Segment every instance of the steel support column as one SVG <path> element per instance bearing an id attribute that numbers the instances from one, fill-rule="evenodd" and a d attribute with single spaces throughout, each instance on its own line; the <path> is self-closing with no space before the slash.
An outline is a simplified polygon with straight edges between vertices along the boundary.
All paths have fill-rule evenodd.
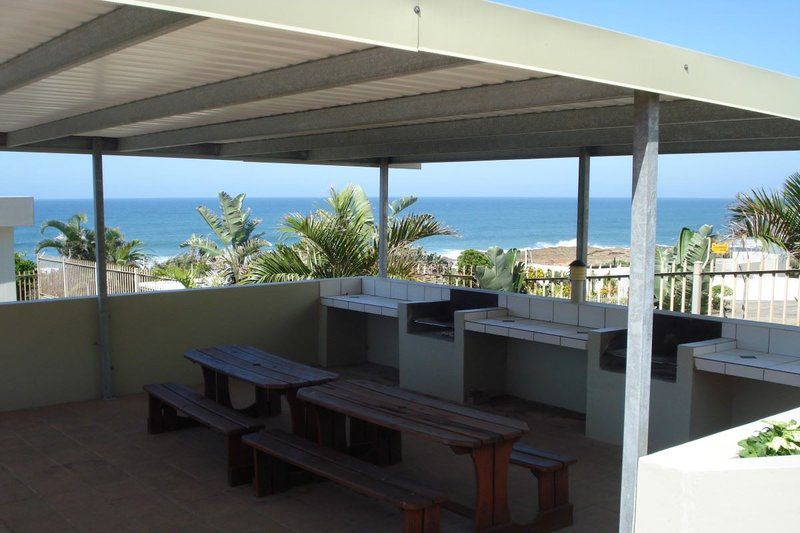
<path id="1" fill-rule="evenodd" d="M 590 153 L 588 148 L 581 148 L 579 152 L 578 191 L 577 220 L 576 249 L 576 259 L 588 265 L 588 238 L 589 216 L 590 180 Z"/>
<path id="2" fill-rule="evenodd" d="M 380 161 L 380 179 L 379 202 L 379 239 L 378 248 L 379 276 L 386 279 L 388 273 L 388 248 L 387 244 L 388 234 L 388 178 L 389 172 L 388 160 L 385 159 Z"/>
<path id="3" fill-rule="evenodd" d="M 101 390 L 102 398 L 107 399 L 113 397 L 112 380 L 112 367 L 110 346 L 108 300 L 107 287 L 106 253 L 104 207 L 103 167 L 102 154 L 102 139 L 96 138 L 92 142 L 93 192 L 95 227 L 95 248 L 96 258 L 95 273 L 98 316 L 98 327 L 97 348 L 100 360 L 101 377 Z"/>
<path id="4" fill-rule="evenodd" d="M 619 532 L 624 533 L 632 532 L 634 527 L 638 459 L 648 452 L 649 409 L 652 348 L 653 298 L 656 222 L 657 175 L 659 122 L 659 95 L 642 91 L 635 91 L 634 102 L 633 169 L 632 182 L 630 285 L 628 311 L 627 348 L 621 498 Z"/>
<path id="5" fill-rule="evenodd" d="M 570 290 L 571 301 L 578 303 L 585 301 L 586 297 L 586 268 L 588 261 L 588 231 L 589 209 L 590 177 L 590 153 L 588 148 L 581 148 L 579 152 L 578 185 L 576 246 L 576 258 L 570 266 L 571 292 Z"/>

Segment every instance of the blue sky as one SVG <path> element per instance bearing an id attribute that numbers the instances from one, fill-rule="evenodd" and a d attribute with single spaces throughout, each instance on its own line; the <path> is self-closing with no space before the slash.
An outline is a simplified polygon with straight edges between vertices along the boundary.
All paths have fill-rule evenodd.
<path id="1" fill-rule="evenodd" d="M 800 77 L 800 33 L 796 30 L 800 15 L 800 0 L 741 0 L 645 2 L 634 0 L 507 0 L 502 3 L 675 44 Z M 127 157 L 106 157 L 105 166 L 107 197 L 210 197 L 223 189 L 233 193 L 245 192 L 252 196 L 322 196 L 330 186 L 340 187 L 350 182 L 361 184 L 370 194 L 377 195 L 377 170 L 367 169 Z M 390 180 L 390 194 L 428 196 L 550 196 L 569 197 L 575 195 L 577 162 L 573 159 L 497 162 L 424 165 L 423 170 L 393 170 Z M 777 187 L 789 173 L 800 170 L 800 152 L 661 156 L 660 161 L 659 194 L 663 197 L 732 197 L 736 192 L 760 186 Z M 88 156 L 0 153 L 0 195 L 32 195 L 38 198 L 82 198 L 91 196 L 91 168 Z M 598 198 L 630 195 L 630 157 L 592 159 L 592 195 Z"/>

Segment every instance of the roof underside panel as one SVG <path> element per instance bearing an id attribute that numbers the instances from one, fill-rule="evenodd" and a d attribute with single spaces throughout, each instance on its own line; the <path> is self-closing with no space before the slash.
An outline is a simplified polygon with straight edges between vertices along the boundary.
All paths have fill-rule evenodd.
<path id="1" fill-rule="evenodd" d="M 268 116 L 400 97 L 412 95 L 527 79 L 531 78 L 530 72 L 493 65 L 473 64 L 465 66 L 362 83 L 222 108 L 213 109 L 189 114 L 172 116 L 160 119 L 92 132 L 86 134 L 113 137 L 126 137 L 132 135 Z"/>
<path id="2" fill-rule="evenodd" d="M 366 48 L 363 44 L 311 36 L 298 39 L 296 34 L 284 31 L 248 26 L 217 20 L 207 20 L 125 49 L 0 96 L 0 131 L 10 131 L 86 112 L 179 90 Z"/>
<path id="3" fill-rule="evenodd" d="M 568 22 L 532 16 L 513 20 L 513 12 L 471 0 L 424 5 L 416 29 L 412 0 L 343 0 L 338 5 L 355 20 L 339 21 L 325 18 L 332 8 L 309 0 L 296 0 L 281 13 L 256 4 L 185 0 L 122 1 L 70 0 L 0 0 L 0 149 L 87 153 L 93 137 L 102 137 L 106 153 L 328 164 L 373 165 L 384 158 L 399 163 L 573 156 L 582 147 L 599 156 L 631 153 L 633 88 L 631 80 L 609 83 L 549 67 L 537 70 L 521 62 L 498 62 L 488 56 L 506 52 L 499 44 L 486 43 L 488 63 L 472 50 L 482 42 L 459 28 L 441 29 L 440 44 L 432 46 L 429 32 L 414 46 L 416 33 L 443 21 L 443 6 L 461 6 L 471 14 L 491 10 L 511 30 L 520 33 L 522 19 L 535 22 L 519 52 L 535 58 L 552 42 L 575 40 L 571 46 L 545 54 L 568 67 L 587 44 L 580 35 L 593 35 L 592 45 L 603 49 L 605 36 L 618 47 L 628 41 L 668 55 L 675 49 L 633 37 L 623 39 Z M 800 149 L 800 121 L 766 116 L 749 110 L 706 103 L 709 98 L 684 98 L 675 91 L 662 98 L 661 153 Z M 358 27 L 387 12 L 396 14 L 397 20 L 362 31 Z M 749 67 L 740 70 L 754 80 L 772 80 Z M 680 76 L 700 76 L 693 64 L 687 71 L 680 62 Z M 708 66 L 718 65 L 716 58 L 690 56 Z M 445 43 L 455 43 L 470 52 L 446 51 Z M 216 16 L 212 9 L 237 11 L 238 16 Z M 631 53 L 628 69 L 633 71 L 641 55 Z M 788 75 L 775 83 L 782 88 L 795 82 Z M 719 72 L 733 72 L 738 66 L 727 61 Z M 722 87 L 741 80 L 722 78 L 716 81 Z M 478 24 L 465 13 L 465 27 Z M 648 66 L 657 79 L 657 61 Z M 150 9 L 156 4 L 174 11 Z M 490 24 L 487 36 L 498 29 Z"/>
<path id="4" fill-rule="evenodd" d="M 0 0 L 0 64 L 18 55 L 118 7 L 114 4 L 105 2 L 80 0 Z"/>

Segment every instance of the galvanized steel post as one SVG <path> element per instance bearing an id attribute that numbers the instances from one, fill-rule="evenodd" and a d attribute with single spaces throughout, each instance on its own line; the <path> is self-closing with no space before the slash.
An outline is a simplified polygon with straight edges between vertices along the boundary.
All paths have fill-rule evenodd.
<path id="1" fill-rule="evenodd" d="M 387 244 L 388 234 L 388 160 L 384 159 L 380 161 L 380 179 L 379 202 L 379 237 L 378 250 L 379 276 L 385 279 L 388 275 L 388 248 Z"/>
<path id="2" fill-rule="evenodd" d="M 93 184 L 93 192 L 95 227 L 95 251 L 96 255 L 95 274 L 98 315 L 98 328 L 97 347 L 100 358 L 101 382 L 101 392 L 103 400 L 113 397 L 112 374 L 112 365 L 110 347 L 109 318 L 107 286 L 106 253 L 104 205 L 103 167 L 102 156 L 102 139 L 94 138 L 92 144 Z"/>
<path id="3" fill-rule="evenodd" d="M 657 175 L 659 124 L 659 94 L 641 91 L 634 91 L 633 182 L 631 213 L 631 253 L 627 340 L 622 476 L 619 532 L 624 533 L 632 532 L 634 528 L 638 459 L 648 451 L 649 409 L 652 347 L 653 301 L 656 224 Z"/>

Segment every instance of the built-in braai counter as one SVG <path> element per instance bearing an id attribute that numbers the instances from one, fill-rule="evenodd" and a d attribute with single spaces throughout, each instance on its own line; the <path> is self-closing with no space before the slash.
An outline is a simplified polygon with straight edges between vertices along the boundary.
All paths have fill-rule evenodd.
<path id="1" fill-rule="evenodd" d="M 627 313 L 625 307 L 588 303 L 578 305 L 565 300 L 367 277 L 324 280 L 320 283 L 320 364 L 330 366 L 370 362 L 397 367 L 402 387 L 460 402 L 479 403 L 497 395 L 508 394 L 585 415 L 587 436 L 610 442 L 621 443 L 625 382 Z M 800 404 L 800 332 L 798 328 L 657 311 L 654 320 L 650 438 L 652 451 L 728 428 L 738 423 Z"/>

